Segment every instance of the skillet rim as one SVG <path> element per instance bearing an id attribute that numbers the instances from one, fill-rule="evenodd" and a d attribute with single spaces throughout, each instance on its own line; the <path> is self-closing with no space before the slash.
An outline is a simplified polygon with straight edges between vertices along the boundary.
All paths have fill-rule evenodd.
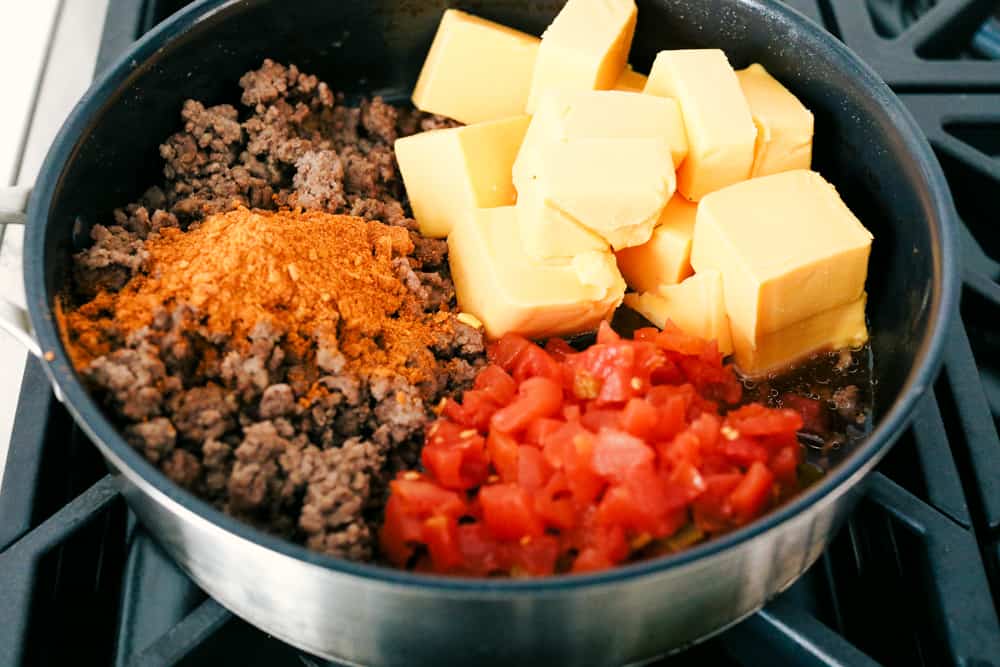
<path id="1" fill-rule="evenodd" d="M 90 396 L 73 369 L 61 341 L 46 292 L 43 264 L 26 260 L 43 256 L 48 214 L 65 169 L 108 101 L 144 70 L 154 65 L 162 49 L 198 25 L 248 3 L 244 0 L 197 0 L 147 32 L 98 76 L 68 116 L 46 155 L 30 200 L 24 242 L 24 278 L 31 321 L 42 349 L 55 355 L 42 364 L 78 424 L 104 454 L 112 460 L 133 483 L 160 503 L 175 503 L 165 508 L 174 513 L 179 509 L 218 530 L 274 552 L 343 575 L 357 577 L 369 583 L 395 585 L 429 593 L 444 592 L 457 595 L 553 593 L 625 582 L 707 559 L 752 540 L 822 503 L 831 501 L 861 482 L 901 434 L 918 402 L 932 384 L 940 368 L 951 316 L 955 312 L 960 290 L 955 207 L 944 174 L 926 138 L 910 112 L 873 70 L 839 41 L 796 10 L 768 0 L 731 0 L 763 15 L 768 23 L 792 25 L 831 56 L 893 121 L 906 152 L 896 160 L 910 159 L 923 178 L 931 241 L 932 293 L 927 325 L 911 371 L 882 421 L 851 455 L 818 482 L 782 506 L 749 525 L 685 551 L 600 572 L 521 580 L 461 578 L 412 573 L 367 563 L 358 563 L 311 551 L 301 545 L 268 534 L 227 515 L 169 480 L 128 444 Z"/>

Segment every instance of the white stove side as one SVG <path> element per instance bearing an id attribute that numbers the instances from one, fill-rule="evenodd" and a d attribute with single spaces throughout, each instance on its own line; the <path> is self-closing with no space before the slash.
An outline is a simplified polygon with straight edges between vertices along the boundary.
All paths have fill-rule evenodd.
<path id="1" fill-rule="evenodd" d="M 109 0 L 33 0 L 29 2 L 5 3 L 0 9 L 0 62 L 5 63 L 3 103 L 0 107 L 0 183 L 7 185 L 32 183 L 50 144 L 66 116 L 92 81 Z M 0 330 L 0 480 L 3 476 L 26 357 L 20 345 Z M 0 295 L 9 296 L 23 291 L 20 269 L 22 230 L 10 227 L 0 239 Z"/>

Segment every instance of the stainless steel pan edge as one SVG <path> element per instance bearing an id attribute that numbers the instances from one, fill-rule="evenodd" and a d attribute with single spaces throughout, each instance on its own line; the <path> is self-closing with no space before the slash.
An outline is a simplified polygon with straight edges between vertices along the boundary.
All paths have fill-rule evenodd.
<path id="1" fill-rule="evenodd" d="M 948 320 L 958 299 L 953 206 L 941 171 L 910 114 L 865 65 L 804 18 L 780 6 L 756 0 L 734 0 L 729 4 L 749 7 L 824 43 L 872 93 L 895 126 L 926 189 L 926 212 L 932 223 L 935 285 L 929 296 L 929 318 L 912 371 L 868 442 L 816 486 L 756 524 L 682 554 L 597 575 L 558 578 L 542 581 L 474 581 L 424 577 L 331 559 L 257 531 L 226 516 L 173 485 L 126 444 L 78 380 L 61 345 L 51 310 L 52 287 L 45 284 L 45 229 L 64 167 L 90 130 L 95 112 L 170 40 L 247 2 L 203 0 L 172 18 L 144 38 L 94 85 L 71 115 L 45 161 L 30 204 L 25 243 L 25 280 L 31 319 L 42 350 L 52 353 L 45 366 L 55 385 L 63 391 L 68 408 L 118 472 L 124 493 L 145 525 L 202 587 L 234 612 L 288 642 L 319 655 L 364 664 L 408 664 L 432 662 L 612 664 L 644 659 L 688 644 L 756 610 L 814 562 L 859 495 L 861 480 L 887 451 L 937 371 Z"/>

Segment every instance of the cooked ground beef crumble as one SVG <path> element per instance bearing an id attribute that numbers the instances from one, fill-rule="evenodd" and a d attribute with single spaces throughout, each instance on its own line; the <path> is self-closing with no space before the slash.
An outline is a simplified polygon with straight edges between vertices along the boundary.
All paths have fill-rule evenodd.
<path id="1" fill-rule="evenodd" d="M 311 359 L 301 359 L 283 345 L 282 334 L 263 321 L 252 332 L 249 345 L 236 349 L 226 337 L 207 332 L 190 306 L 157 312 L 151 325 L 124 337 L 113 332 L 112 352 L 88 362 L 82 373 L 134 447 L 169 477 L 229 513 L 256 526 L 330 554 L 358 560 L 373 558 L 377 524 L 388 481 L 397 469 L 416 466 L 423 428 L 440 398 L 464 390 L 484 361 L 484 344 L 480 331 L 456 322 L 456 334 L 431 344 L 440 372 L 416 385 L 396 376 L 361 376 L 348 372 L 339 351 L 319 348 Z M 392 106 L 377 98 L 349 108 L 323 81 L 267 59 L 260 68 L 241 77 L 241 108 L 226 104 L 207 107 L 195 100 L 186 100 L 180 113 L 184 126 L 161 145 L 165 182 L 146 191 L 138 201 L 114 212 L 113 223 L 92 229 L 93 245 L 75 256 L 71 298 L 82 303 L 102 291 L 119 291 L 133 276 L 148 269 L 149 258 L 143 242 L 164 227 L 194 228 L 204 217 L 241 206 L 266 209 L 298 207 L 358 216 L 409 229 L 415 250 L 393 262 L 396 275 L 429 311 L 455 307 L 445 241 L 420 237 L 410 214 L 392 148 L 395 139 L 418 131 L 456 125 L 450 120 Z"/>

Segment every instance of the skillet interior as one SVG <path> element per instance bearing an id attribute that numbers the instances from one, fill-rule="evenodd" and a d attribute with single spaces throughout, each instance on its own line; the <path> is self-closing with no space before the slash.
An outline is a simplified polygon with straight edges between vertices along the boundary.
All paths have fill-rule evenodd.
<path id="1" fill-rule="evenodd" d="M 190 97 L 214 104 L 238 99 L 237 78 L 267 57 L 294 64 L 328 82 L 333 89 L 403 98 L 412 86 L 444 5 L 451 5 L 538 34 L 562 5 L 562 1 L 445 2 L 397 1 L 319 3 L 307 1 L 222 3 L 212 0 L 187 11 L 189 17 L 204 9 L 202 19 L 159 51 L 156 44 L 191 21 L 180 20 L 147 38 L 137 55 L 118 64 L 101 90 L 86 97 L 51 152 L 33 200 L 34 221 L 26 242 L 26 275 L 34 322 L 44 349 L 57 351 L 51 369 L 75 409 L 103 441 L 146 476 L 160 476 L 133 454 L 85 393 L 72 373 L 47 310 L 67 279 L 70 252 L 86 243 L 89 224 L 110 220 L 110 212 L 160 180 L 159 143 L 178 126 L 181 103 Z M 843 465 L 853 469 L 887 445 L 916 396 L 910 395 L 928 384 L 941 332 L 940 314 L 949 311 L 956 294 L 951 231 L 945 224 L 951 205 L 937 166 L 908 116 L 884 86 L 878 88 L 872 74 L 792 21 L 786 11 L 756 0 L 640 0 L 639 26 L 631 60 L 643 72 L 661 48 L 712 46 L 724 48 L 737 68 L 759 60 L 816 113 L 815 167 L 836 185 L 847 202 L 876 236 L 867 284 L 876 376 L 875 435 Z M 778 515 L 799 510 L 823 490 L 818 489 Z M 201 502 L 186 497 L 185 504 L 213 517 L 215 513 Z M 332 559 L 311 555 L 308 560 L 338 567 Z M 845 471 L 821 486 L 828 488 L 849 475 Z M 739 540 L 742 532 L 725 539 L 726 544 Z M 161 477 L 156 486 L 170 487 Z M 259 535 L 247 527 L 242 534 Z"/>

